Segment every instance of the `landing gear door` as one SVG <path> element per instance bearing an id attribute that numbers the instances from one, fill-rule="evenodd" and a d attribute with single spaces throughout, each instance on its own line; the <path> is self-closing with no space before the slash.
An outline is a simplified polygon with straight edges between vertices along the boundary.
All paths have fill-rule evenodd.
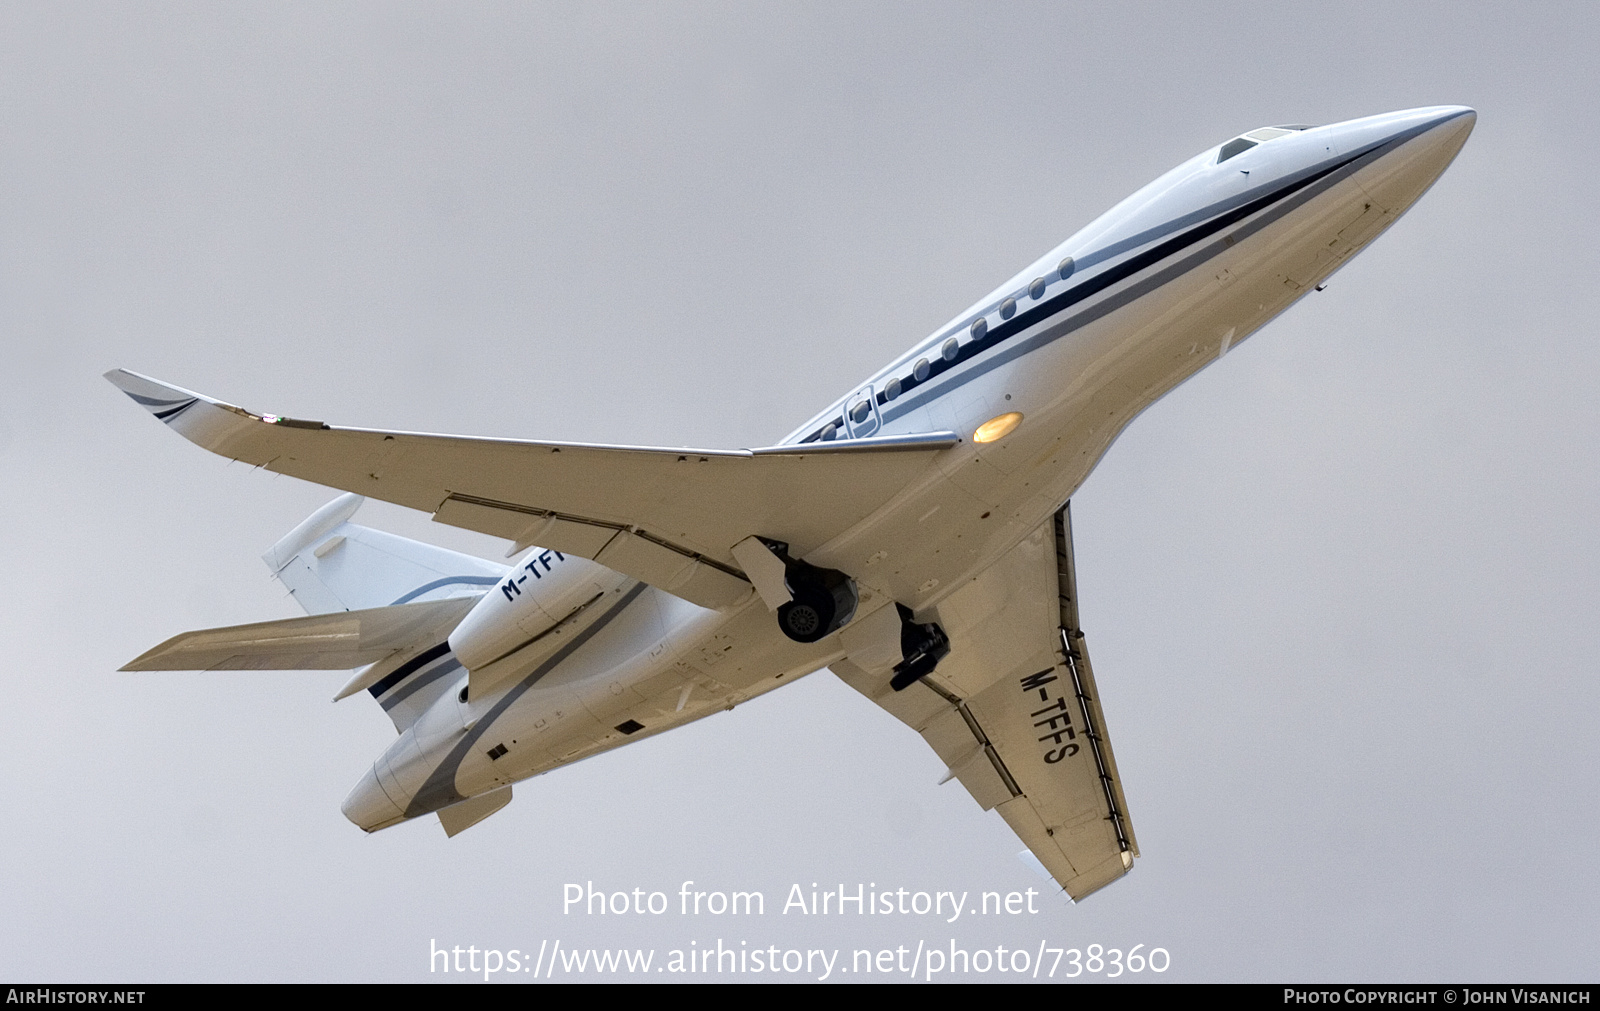
<path id="1" fill-rule="evenodd" d="M 845 402 L 845 422 L 850 438 L 862 438 L 876 434 L 881 426 L 881 420 L 873 387 L 869 385 L 852 394 Z"/>

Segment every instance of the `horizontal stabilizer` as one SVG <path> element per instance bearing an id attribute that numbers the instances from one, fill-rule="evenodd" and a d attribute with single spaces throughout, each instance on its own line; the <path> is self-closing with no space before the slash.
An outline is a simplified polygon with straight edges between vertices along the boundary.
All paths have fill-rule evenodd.
<path id="1" fill-rule="evenodd" d="M 347 669 L 378 662 L 403 650 L 443 641 L 478 600 L 473 596 L 354 611 L 344 611 L 298 618 L 194 631 L 175 636 L 120 668 L 125 671 L 192 670 L 284 670 Z"/>
<path id="2" fill-rule="evenodd" d="M 588 558 L 703 606 L 725 608 L 749 598 L 751 590 L 732 553 L 732 546 L 754 534 L 784 540 L 798 558 L 847 530 L 924 477 L 942 479 L 932 464 L 936 455 L 960 440 L 954 433 L 944 432 L 732 451 L 612 446 L 466 437 L 344 428 L 250 411 L 123 370 L 112 370 L 105 377 L 164 423 L 206 450 L 283 474 L 428 512 L 440 522 Z"/>

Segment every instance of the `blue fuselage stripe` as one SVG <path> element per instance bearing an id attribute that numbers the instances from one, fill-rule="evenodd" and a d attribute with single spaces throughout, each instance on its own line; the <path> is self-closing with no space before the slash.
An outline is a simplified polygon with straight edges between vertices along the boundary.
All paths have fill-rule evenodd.
<path id="1" fill-rule="evenodd" d="M 439 579 L 419 587 L 409 592 L 392 602 L 391 606 L 402 604 L 413 600 L 423 594 L 442 587 L 454 585 L 474 585 L 491 586 L 497 584 L 502 577 L 498 576 L 476 576 L 464 575 Z"/>
<path id="2" fill-rule="evenodd" d="M 1061 338 L 1157 290 L 1197 268 L 1228 248 L 1228 244 L 1219 240 L 1200 249 L 1113 296 L 1014 343 L 940 385 L 900 399 L 881 413 L 885 424 L 1051 342 Z M 1004 340 L 1017 336 L 1022 329 L 1032 329 L 1088 296 L 1143 270 L 1271 205 L 1244 208 L 1162 245 L 1125 265 L 1133 269 L 1107 271 L 1102 279 L 1118 273 L 1099 288 L 1024 323 L 1021 315 L 1014 322 L 1023 323 L 1023 327 L 1006 332 Z M 1343 178 L 1338 169 L 1354 171 L 1356 158 L 1297 185 L 1292 191 L 1273 196 L 1276 208 L 1237 230 L 1231 237 L 1243 238 L 1270 224 Z M 973 341 L 973 358 L 1001 343 Z M 1047 302 L 1031 312 L 1051 308 Z"/>
<path id="3" fill-rule="evenodd" d="M 922 351 L 931 356 L 929 376 L 919 381 L 913 376 L 900 377 L 902 394 L 891 402 L 880 387 L 875 394 L 882 425 L 957 389 L 997 367 L 1064 335 L 1157 288 L 1144 283 L 1064 322 L 1033 334 L 1028 340 L 952 377 L 950 373 L 1065 312 L 1071 307 L 1248 218 L 1276 206 L 1275 211 L 1237 233 L 1245 236 L 1402 144 L 1440 124 L 1429 123 L 1278 180 L 1269 191 L 1251 199 L 1247 194 L 1183 215 L 1079 258 L 1079 269 L 1106 260 L 1199 221 L 1203 222 L 1068 288 L 990 329 L 987 333 L 962 345 L 953 361 L 936 356 L 939 340 L 962 330 L 966 324 L 948 328 L 923 345 Z M 1202 258 L 1187 257 L 1181 271 L 1162 270 L 1158 276 L 1164 284 L 1199 265 L 1226 248 L 1217 245 L 1206 247 Z M 842 413 L 797 441 L 800 446 L 818 441 L 828 424 L 843 427 Z"/>
<path id="4" fill-rule="evenodd" d="M 432 647 L 402 664 L 391 673 L 372 685 L 368 690 L 374 698 L 378 698 L 416 671 L 449 652 L 449 643 L 446 641 Z"/>
<path id="5" fill-rule="evenodd" d="M 987 331 L 984 335 L 963 345 L 953 360 L 940 359 L 930 362 L 930 374 L 926 379 L 902 378 L 903 393 L 891 406 L 882 390 L 876 396 L 884 424 L 954 390 L 1003 363 L 1039 346 L 1035 341 L 1004 355 L 995 355 L 981 365 L 942 383 L 938 379 L 1090 298 L 1201 241 L 1308 188 L 1360 160 L 1364 156 L 1354 156 L 1335 163 L 1266 194 L 1161 243 L 1067 289 Z M 1102 305 L 1075 318 L 1076 324 L 1065 329 L 1053 326 L 1049 331 L 1053 341 L 1110 310 Z M 807 436 L 801 444 L 820 440 L 820 429 Z M 1133 300 L 1124 293 L 1117 306 Z M 1139 295 L 1152 290 L 1140 285 Z"/>
<path id="6" fill-rule="evenodd" d="M 647 589 L 647 584 L 638 583 L 615 604 L 569 642 L 506 692 L 460 740 L 433 771 L 409 803 L 405 812 L 407 818 L 425 814 L 464 799 L 455 788 L 455 777 L 461 763 L 489 727 L 526 692 L 626 610 Z"/>

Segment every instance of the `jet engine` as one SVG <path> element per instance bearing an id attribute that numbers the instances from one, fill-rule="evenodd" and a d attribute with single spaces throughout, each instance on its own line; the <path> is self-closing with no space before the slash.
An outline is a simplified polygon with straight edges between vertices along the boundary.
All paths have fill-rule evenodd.
<path id="1" fill-rule="evenodd" d="M 449 646 L 458 660 L 469 670 L 480 669 L 558 631 L 604 595 L 628 578 L 589 560 L 536 547 L 522 557 L 513 571 L 478 601 L 448 638 Z"/>

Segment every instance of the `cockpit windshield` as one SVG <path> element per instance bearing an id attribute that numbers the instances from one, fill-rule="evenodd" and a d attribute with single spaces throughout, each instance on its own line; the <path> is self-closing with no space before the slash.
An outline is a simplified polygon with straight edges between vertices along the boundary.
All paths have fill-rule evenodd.
<path id="1" fill-rule="evenodd" d="M 1249 132 L 1224 144 L 1220 149 L 1217 164 L 1221 163 L 1256 146 L 1260 143 L 1297 132 L 1313 128 L 1307 125 L 1283 125 L 1285 126 L 1264 127 Z"/>

